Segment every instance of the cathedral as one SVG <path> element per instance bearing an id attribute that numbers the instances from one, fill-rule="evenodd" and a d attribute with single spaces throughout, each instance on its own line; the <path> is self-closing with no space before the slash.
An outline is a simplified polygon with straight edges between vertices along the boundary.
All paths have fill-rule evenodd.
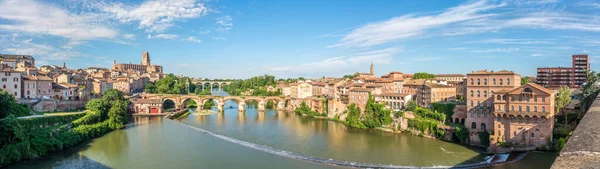
<path id="1" fill-rule="evenodd" d="M 116 71 L 127 72 L 131 71 L 141 73 L 139 74 L 148 73 L 161 73 L 162 75 L 163 69 L 162 71 L 162 66 L 158 65 L 151 65 L 150 62 L 150 57 L 148 52 L 143 52 L 142 55 L 142 60 L 141 64 L 121 63 L 117 64 L 115 59 L 112 69 Z"/>

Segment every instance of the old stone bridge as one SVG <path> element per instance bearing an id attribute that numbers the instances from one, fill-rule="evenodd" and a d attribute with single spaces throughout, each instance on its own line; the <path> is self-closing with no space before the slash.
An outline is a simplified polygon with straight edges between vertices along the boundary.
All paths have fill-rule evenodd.
<path id="1" fill-rule="evenodd" d="M 319 112 L 323 112 L 323 98 L 302 98 L 304 99 L 279 96 L 215 96 L 207 95 L 209 96 L 188 95 L 166 94 L 142 94 L 139 96 L 143 99 L 160 100 L 160 107 L 162 110 L 162 105 L 165 101 L 170 100 L 175 103 L 175 108 L 181 109 L 185 108 L 184 102 L 187 100 L 194 100 L 198 105 L 198 109 L 201 109 L 202 105 L 207 101 L 211 99 L 215 101 L 217 105 L 219 112 L 221 112 L 224 110 L 225 102 L 230 101 L 234 101 L 237 103 L 237 107 L 239 111 L 245 111 L 246 101 L 254 100 L 258 103 L 258 107 L 257 107 L 259 111 L 264 111 L 266 103 L 271 100 L 276 103 L 276 110 L 294 110 L 301 105 L 303 101 L 312 109 Z"/>

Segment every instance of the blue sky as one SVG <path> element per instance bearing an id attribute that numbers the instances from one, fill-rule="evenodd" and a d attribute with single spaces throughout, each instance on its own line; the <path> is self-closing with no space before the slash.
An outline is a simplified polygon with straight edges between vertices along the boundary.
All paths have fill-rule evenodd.
<path id="1" fill-rule="evenodd" d="M 0 0 L 0 54 L 29 54 L 36 58 L 37 66 L 48 64 L 60 65 L 65 61 L 70 68 L 83 68 L 91 66 L 110 67 L 113 61 L 140 63 L 142 51 L 149 51 L 153 63 L 163 65 L 165 72 L 197 77 L 218 78 L 245 78 L 269 73 L 278 77 L 303 77 L 340 76 L 357 72 L 368 72 L 370 63 L 374 62 L 377 76 L 391 71 L 443 73 L 466 73 L 476 70 L 512 70 L 523 75 L 535 75 L 536 67 L 570 66 L 571 54 L 589 54 L 592 59 L 592 69 L 596 70 L 596 63 L 600 56 L 600 2 L 594 1 L 541 0 L 489 1 L 349 1 L 342 0 L 318 1 L 209 1 L 188 0 L 112 1 L 71 0 L 61 1 Z"/>

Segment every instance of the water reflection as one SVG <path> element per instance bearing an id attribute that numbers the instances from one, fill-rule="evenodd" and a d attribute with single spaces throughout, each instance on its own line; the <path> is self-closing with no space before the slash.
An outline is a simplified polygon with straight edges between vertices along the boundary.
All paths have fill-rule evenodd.
<path id="1" fill-rule="evenodd" d="M 389 164 L 409 166 L 447 166 L 468 163 L 476 163 L 484 160 L 485 156 L 472 149 L 459 145 L 438 140 L 403 134 L 397 134 L 351 129 L 340 123 L 324 120 L 315 119 L 298 116 L 291 112 L 274 111 L 274 110 L 259 111 L 254 107 L 247 105 L 245 112 L 240 112 L 236 109 L 225 109 L 224 112 L 215 114 L 200 118 L 194 115 L 184 118 L 179 122 L 198 127 L 222 135 L 249 142 L 272 147 L 278 149 L 295 152 L 302 154 L 321 158 L 380 164 Z M 224 106 L 237 105 L 236 101 L 229 102 Z"/>

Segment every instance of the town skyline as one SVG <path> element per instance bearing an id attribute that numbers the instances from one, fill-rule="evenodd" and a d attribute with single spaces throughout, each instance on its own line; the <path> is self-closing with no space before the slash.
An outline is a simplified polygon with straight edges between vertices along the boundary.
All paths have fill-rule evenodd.
<path id="1" fill-rule="evenodd" d="M 435 74 L 450 73 L 464 74 L 477 70 L 511 70 L 523 76 L 535 76 L 537 67 L 568 67 L 573 54 L 589 54 L 592 69 L 600 52 L 597 48 L 600 22 L 596 21 L 598 3 L 585 1 L 477 1 L 430 3 L 398 2 L 389 3 L 371 2 L 353 2 L 342 5 L 338 2 L 241 2 L 205 2 L 189 0 L 176 3 L 167 1 L 121 2 L 87 2 L 1 1 L 0 6 L 12 6 L 7 10 L 0 12 L 0 54 L 30 55 L 36 58 L 37 65 L 61 65 L 65 61 L 69 68 L 103 67 L 110 68 L 114 59 L 119 63 L 138 63 L 140 54 L 144 51 L 150 52 L 154 63 L 161 63 L 166 73 L 203 78 L 218 78 L 241 79 L 267 74 L 282 78 L 303 77 L 307 78 L 338 77 L 356 72 L 367 72 L 370 62 L 375 63 L 375 75 L 380 76 L 393 71 L 407 73 L 426 72 Z M 186 9 L 174 13 L 158 12 L 149 15 L 145 10 L 165 11 L 170 8 Z M 24 7 L 33 8 L 27 18 L 21 17 Z M 34 11 L 52 11 L 47 15 Z M 267 7 L 276 4 L 276 10 Z M 294 22 L 287 22 L 288 18 L 294 18 Z M 332 13 L 327 7 L 336 11 Z"/>

